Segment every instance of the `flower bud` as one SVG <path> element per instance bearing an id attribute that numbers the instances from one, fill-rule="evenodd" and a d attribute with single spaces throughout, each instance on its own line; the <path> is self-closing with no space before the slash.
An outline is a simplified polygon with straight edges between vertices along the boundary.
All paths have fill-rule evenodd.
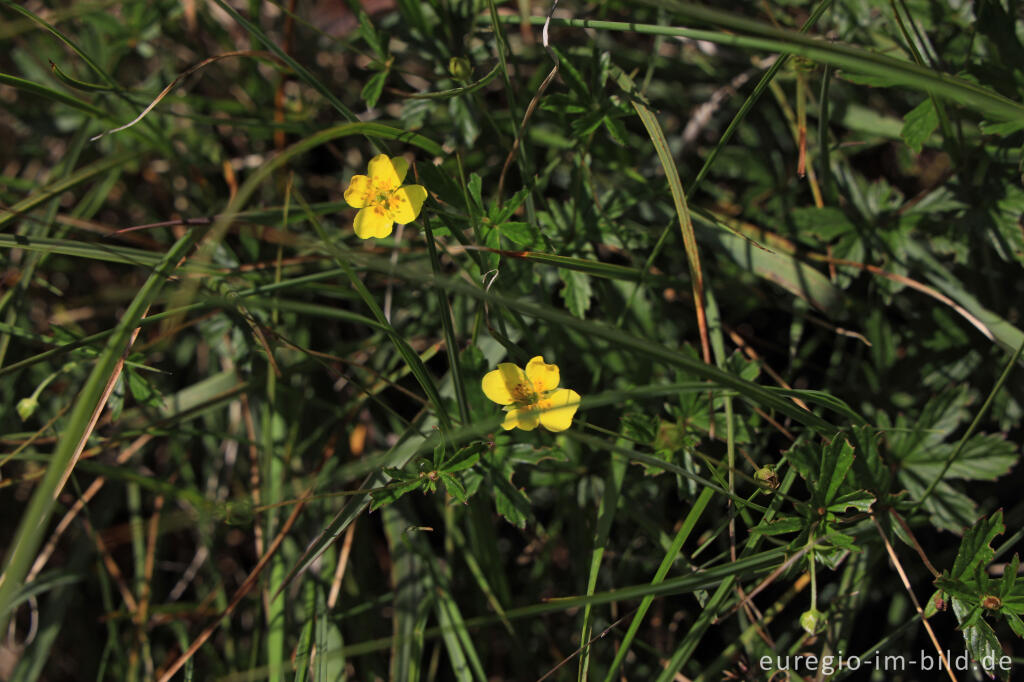
<path id="1" fill-rule="evenodd" d="M 779 488 L 780 484 L 778 476 L 772 466 L 765 466 L 758 469 L 754 474 L 754 478 L 758 486 L 767 490 L 775 490 Z"/>
<path id="2" fill-rule="evenodd" d="M 812 608 L 802 613 L 799 620 L 802 628 L 810 635 L 815 635 L 825 627 L 826 621 L 825 615 L 816 609 Z"/>
<path id="3" fill-rule="evenodd" d="M 463 57 L 452 57 L 449 62 L 448 69 L 451 76 L 458 81 L 468 81 L 472 73 L 472 68 L 469 60 Z"/>
<path id="4" fill-rule="evenodd" d="M 16 410 L 21 420 L 25 421 L 31 417 L 38 408 L 39 406 L 38 400 L 33 396 L 19 400 L 16 406 Z"/>

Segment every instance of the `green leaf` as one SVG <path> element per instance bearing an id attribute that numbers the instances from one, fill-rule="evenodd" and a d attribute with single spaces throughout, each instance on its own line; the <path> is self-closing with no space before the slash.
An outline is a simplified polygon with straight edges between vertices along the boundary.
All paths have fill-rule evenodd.
<path id="1" fill-rule="evenodd" d="M 493 490 L 496 511 L 511 524 L 521 529 L 526 528 L 526 523 L 530 515 L 530 500 L 523 491 L 514 487 L 508 480 L 498 477 L 494 482 L 495 484 Z"/>
<path id="2" fill-rule="evenodd" d="M 970 616 L 974 610 L 955 596 L 951 601 L 954 613 L 961 625 L 966 646 L 971 658 L 976 661 L 998 661 L 1004 654 L 998 639 L 993 629 L 982 617 L 976 616 L 973 620 Z M 1009 680 L 1009 671 L 996 666 L 993 671 L 1003 680 Z"/>
<path id="3" fill-rule="evenodd" d="M 995 123 L 987 121 L 983 121 L 980 126 L 983 133 L 989 135 L 1007 136 L 1024 129 L 1024 120 L 1015 120 L 1011 121 L 999 122 Z"/>
<path id="4" fill-rule="evenodd" d="M 1022 230 L 1021 217 L 1024 212 L 1024 190 L 1014 180 L 999 186 L 1002 194 L 994 204 L 989 204 L 988 213 L 995 228 L 995 238 L 993 244 L 1000 256 L 1005 260 L 1018 263 L 1024 266 L 1024 230 Z"/>
<path id="5" fill-rule="evenodd" d="M 469 469 L 479 462 L 482 452 L 486 450 L 488 445 L 482 442 L 477 442 L 459 450 L 456 454 L 448 460 L 444 462 L 442 469 L 444 473 L 452 473 Z"/>
<path id="6" fill-rule="evenodd" d="M 1005 611 L 1002 613 L 1010 626 L 1012 631 L 1019 637 L 1024 638 L 1024 622 L 1018 614 L 1011 611 L 1009 612 Z"/>
<path id="7" fill-rule="evenodd" d="M 845 212 L 835 207 L 812 207 L 799 207 L 792 210 L 789 215 L 800 239 L 806 239 L 810 237 L 818 243 L 828 243 L 840 236 L 854 231 L 855 227 Z"/>
<path id="8" fill-rule="evenodd" d="M 521 490 L 515 487 L 512 482 L 514 468 L 510 458 L 513 451 L 506 446 L 499 446 L 496 450 L 486 453 L 482 460 L 482 466 L 478 469 L 472 470 L 483 472 L 493 493 L 496 511 L 510 523 L 519 528 L 524 528 L 531 514 L 530 498 Z"/>
<path id="9" fill-rule="evenodd" d="M 576 317 L 584 319 L 591 302 L 592 292 L 589 275 L 574 270 L 560 269 L 559 275 L 565 285 L 561 292 L 561 296 L 570 312 Z"/>
<path id="10" fill-rule="evenodd" d="M 123 373 L 116 381 L 108 399 L 107 407 L 110 411 L 112 419 L 116 421 L 120 418 L 124 407 L 125 395 L 125 378 Z"/>
<path id="11" fill-rule="evenodd" d="M 995 537 L 1005 532 L 1002 511 L 999 510 L 986 519 L 981 519 L 964 533 L 950 576 L 959 579 L 969 579 L 976 567 L 988 564 L 994 558 L 994 552 L 990 546 Z"/>
<path id="12" fill-rule="evenodd" d="M 830 528 L 825 536 L 825 540 L 835 548 L 848 551 L 860 551 L 856 545 L 854 539 L 848 535 Z"/>
<path id="13" fill-rule="evenodd" d="M 448 494 L 463 504 L 468 503 L 468 496 L 466 488 L 460 483 L 458 479 L 446 472 L 441 472 L 441 481 L 445 488 Z"/>
<path id="14" fill-rule="evenodd" d="M 596 130 L 601 126 L 604 120 L 604 114 L 600 111 L 589 111 L 589 112 L 577 118 L 573 118 L 570 124 L 570 128 L 574 136 L 581 139 L 585 138 Z"/>
<path id="15" fill-rule="evenodd" d="M 938 114 L 931 98 L 927 98 L 905 115 L 901 136 L 911 149 L 917 154 L 921 151 L 923 145 L 938 127 L 939 123 Z"/>
<path id="16" fill-rule="evenodd" d="M 957 478 L 965 480 L 994 480 L 1008 473 L 1019 460 L 1018 446 L 1008 441 L 1001 434 L 978 434 L 969 439 L 946 473 L 944 478 Z M 930 480 L 939 474 L 944 466 L 947 453 L 951 455 L 952 445 L 946 444 L 946 447 L 938 448 L 938 454 L 943 458 L 939 461 L 935 461 L 935 454 L 931 455 L 932 461 L 922 462 L 923 457 L 929 456 L 927 451 L 921 450 L 904 460 L 904 465 L 926 480 Z"/>
<path id="17" fill-rule="evenodd" d="M 361 97 L 366 103 L 368 108 L 372 108 L 376 106 L 382 91 L 389 72 L 388 70 L 383 70 L 375 73 L 368 79 L 361 91 Z"/>
<path id="18" fill-rule="evenodd" d="M 857 490 L 837 496 L 827 507 L 829 511 L 840 513 L 845 512 L 847 509 L 852 508 L 860 512 L 869 513 L 873 504 L 876 500 L 875 495 L 865 490 Z"/>
<path id="19" fill-rule="evenodd" d="M 418 477 L 404 482 L 392 483 L 383 487 L 370 492 L 371 503 L 369 509 L 372 512 L 386 505 L 390 505 L 403 496 L 411 492 L 422 488 L 427 479 Z"/>
<path id="20" fill-rule="evenodd" d="M 962 532 L 964 528 L 971 526 L 977 519 L 977 507 L 972 499 L 952 486 L 944 480 L 936 486 L 932 494 L 925 501 L 921 507 L 931 515 L 930 520 L 936 527 L 956 533 Z M 926 488 L 926 484 L 920 479 L 907 475 L 906 471 L 901 471 L 897 478 L 906 487 L 911 499 L 920 499 Z"/>
<path id="21" fill-rule="evenodd" d="M 482 178 L 475 172 L 470 174 L 467 184 L 467 188 L 470 196 L 475 205 L 469 208 L 472 213 L 477 214 L 483 211 L 485 205 L 482 196 Z"/>
<path id="22" fill-rule="evenodd" d="M 853 449 L 843 433 L 835 437 L 830 445 L 823 449 L 817 485 L 818 486 L 816 503 L 825 506 L 829 505 L 836 496 L 853 462 Z"/>
<path id="23" fill-rule="evenodd" d="M 449 115 L 453 118 L 454 128 L 459 144 L 468 147 L 472 147 L 480 134 L 480 115 L 471 108 L 466 97 L 457 97 L 449 100 Z"/>
<path id="24" fill-rule="evenodd" d="M 524 202 L 529 195 L 531 190 L 529 187 L 524 187 L 510 197 L 500 205 L 492 204 L 489 216 L 492 222 L 496 224 L 503 223 L 509 219 Z"/>
<path id="25" fill-rule="evenodd" d="M 842 79 L 855 84 L 876 87 L 890 87 L 900 85 L 901 81 L 899 77 L 894 75 L 874 74 L 865 74 L 842 70 L 837 72 L 837 76 Z"/>
<path id="26" fill-rule="evenodd" d="M 571 58 L 554 45 L 550 45 L 551 49 L 558 57 L 560 74 L 574 95 L 582 101 L 587 101 L 591 100 L 590 91 L 583 76 L 573 63 Z"/>
<path id="27" fill-rule="evenodd" d="M 620 118 L 609 115 L 604 115 L 602 121 L 612 140 L 617 144 L 623 147 L 628 147 L 627 134 L 625 126 Z"/>
<path id="28" fill-rule="evenodd" d="M 950 596 L 959 598 L 968 602 L 978 602 L 978 592 L 977 588 L 974 584 L 969 585 L 961 581 L 939 576 L 941 577 L 935 579 L 934 584 L 942 592 Z"/>
<path id="29" fill-rule="evenodd" d="M 817 477 L 819 473 L 819 446 L 807 440 L 798 440 L 785 454 L 786 459 L 801 477 L 811 486 L 817 486 Z"/>
<path id="30" fill-rule="evenodd" d="M 1005 566 L 999 590 L 1000 596 L 1004 599 L 1012 594 L 1014 586 L 1016 582 L 1020 562 L 1019 555 L 1015 553 L 1008 565 Z"/>
<path id="31" fill-rule="evenodd" d="M 386 47 L 386 42 L 381 35 L 379 35 L 369 16 L 364 10 L 360 10 L 358 14 L 359 28 L 357 32 L 367 43 L 377 58 L 383 60 L 386 56 L 387 52 Z"/>
<path id="32" fill-rule="evenodd" d="M 535 227 L 528 223 L 524 222 L 505 222 L 498 226 L 499 233 L 513 242 L 521 246 L 528 247 L 532 246 L 538 243 L 539 239 L 539 232 Z"/>
<path id="33" fill-rule="evenodd" d="M 695 211 L 694 217 L 704 224 L 696 226 L 701 243 L 715 251 L 724 252 L 735 262 L 755 275 L 784 289 L 809 303 L 833 318 L 843 317 L 845 295 L 822 272 L 791 255 L 770 251 L 745 238 L 724 230 Z"/>
<path id="34" fill-rule="evenodd" d="M 124 373 L 129 390 L 136 401 L 140 404 L 153 407 L 158 407 L 162 405 L 163 401 L 162 395 L 156 390 L 145 376 L 139 372 L 126 367 Z"/>
<path id="35" fill-rule="evenodd" d="M 99 84 L 89 83 L 78 80 L 71 77 L 61 70 L 59 66 L 51 60 L 49 63 L 54 74 L 62 81 L 73 88 L 85 91 L 111 91 L 117 89 L 111 86 Z"/>
<path id="36" fill-rule="evenodd" d="M 792 516 L 782 518 L 766 523 L 762 523 L 752 528 L 750 532 L 759 534 L 770 535 L 775 535 L 802 531 L 807 524 L 806 520 L 800 517 Z"/>

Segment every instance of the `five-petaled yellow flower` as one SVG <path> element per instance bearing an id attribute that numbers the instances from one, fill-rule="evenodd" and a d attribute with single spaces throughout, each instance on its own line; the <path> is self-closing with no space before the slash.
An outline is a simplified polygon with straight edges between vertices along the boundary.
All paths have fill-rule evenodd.
<path id="1" fill-rule="evenodd" d="M 489 399 L 505 406 L 507 414 L 502 425 L 506 431 L 517 427 L 528 431 L 535 429 L 538 423 L 551 431 L 563 431 L 569 428 L 581 397 L 571 389 L 558 388 L 560 376 L 558 365 L 544 363 L 543 356 L 536 356 L 528 362 L 525 371 L 512 363 L 500 363 L 497 369 L 486 374 L 482 381 L 483 392 Z"/>
<path id="2" fill-rule="evenodd" d="M 354 175 L 343 197 L 350 206 L 360 209 L 355 218 L 354 231 L 362 240 L 373 237 L 382 238 L 391 234 L 394 223 L 407 224 L 418 216 L 427 197 L 427 190 L 421 185 L 401 186 L 410 164 L 402 157 L 389 158 L 384 154 L 380 154 L 369 161 L 369 175 Z"/>

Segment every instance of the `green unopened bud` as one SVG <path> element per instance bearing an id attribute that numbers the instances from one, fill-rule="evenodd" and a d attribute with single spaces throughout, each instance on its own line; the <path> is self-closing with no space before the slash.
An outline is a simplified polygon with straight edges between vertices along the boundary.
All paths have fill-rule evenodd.
<path id="1" fill-rule="evenodd" d="M 770 490 L 777 490 L 780 486 L 779 479 L 772 466 L 765 466 L 758 469 L 754 474 L 754 478 L 760 488 Z"/>
<path id="2" fill-rule="evenodd" d="M 469 79 L 472 72 L 472 68 L 469 60 L 463 57 L 452 57 L 449 62 L 448 69 L 451 76 L 457 80 L 461 81 L 465 81 Z"/>
<path id="3" fill-rule="evenodd" d="M 812 608 L 802 613 L 799 620 L 802 628 L 809 634 L 813 636 L 820 632 L 824 627 L 826 623 L 825 615 L 816 609 Z"/>
<path id="4" fill-rule="evenodd" d="M 19 401 L 16 407 L 16 410 L 21 420 L 25 421 L 31 417 L 38 408 L 39 406 L 38 400 L 33 396 Z"/>

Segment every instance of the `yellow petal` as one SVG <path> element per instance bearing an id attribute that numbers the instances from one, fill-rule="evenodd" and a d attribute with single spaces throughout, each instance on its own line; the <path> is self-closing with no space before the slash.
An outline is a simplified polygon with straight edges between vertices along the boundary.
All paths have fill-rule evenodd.
<path id="1" fill-rule="evenodd" d="M 406 224 L 413 221 L 419 214 L 427 197 L 427 193 L 424 187 L 419 185 L 408 185 L 397 190 L 391 196 L 390 203 L 395 222 Z"/>
<path id="2" fill-rule="evenodd" d="M 395 168 L 391 160 L 384 154 L 379 154 L 369 161 L 369 174 L 376 191 L 390 191 L 398 188 L 401 183 Z"/>
<path id="3" fill-rule="evenodd" d="M 407 161 L 402 157 L 392 157 L 391 161 L 396 174 L 399 186 L 404 181 L 409 165 Z"/>
<path id="4" fill-rule="evenodd" d="M 533 431 L 538 425 L 538 411 L 534 408 L 516 408 L 511 410 L 507 413 L 502 425 L 505 430 L 510 430 L 516 427 L 526 431 Z"/>
<path id="5" fill-rule="evenodd" d="M 369 177 L 365 175 L 354 175 L 351 179 L 350 184 L 344 194 L 345 201 L 354 208 L 363 208 L 368 205 L 371 192 L 371 182 Z"/>
<path id="6" fill-rule="evenodd" d="M 558 389 L 540 403 L 542 410 L 539 414 L 540 423 L 550 431 L 563 431 L 569 428 L 580 401 L 580 396 L 574 391 L 570 389 Z"/>
<path id="7" fill-rule="evenodd" d="M 499 368 L 488 373 L 482 378 L 482 390 L 489 399 L 501 405 L 511 405 L 514 401 L 512 391 L 518 385 L 526 383 L 526 377 L 522 370 L 513 363 L 500 363 Z"/>
<path id="8" fill-rule="evenodd" d="M 354 223 L 355 234 L 362 239 L 366 239 L 374 237 L 380 238 L 390 236 L 393 225 L 393 221 L 389 213 L 379 206 L 374 205 L 363 208 L 357 214 Z"/>
<path id="9" fill-rule="evenodd" d="M 560 374 L 558 366 L 553 364 L 546 364 L 542 356 L 536 356 L 530 360 L 526 367 L 525 373 L 531 382 L 536 392 L 541 393 L 553 390 L 558 387 L 560 380 Z"/>

